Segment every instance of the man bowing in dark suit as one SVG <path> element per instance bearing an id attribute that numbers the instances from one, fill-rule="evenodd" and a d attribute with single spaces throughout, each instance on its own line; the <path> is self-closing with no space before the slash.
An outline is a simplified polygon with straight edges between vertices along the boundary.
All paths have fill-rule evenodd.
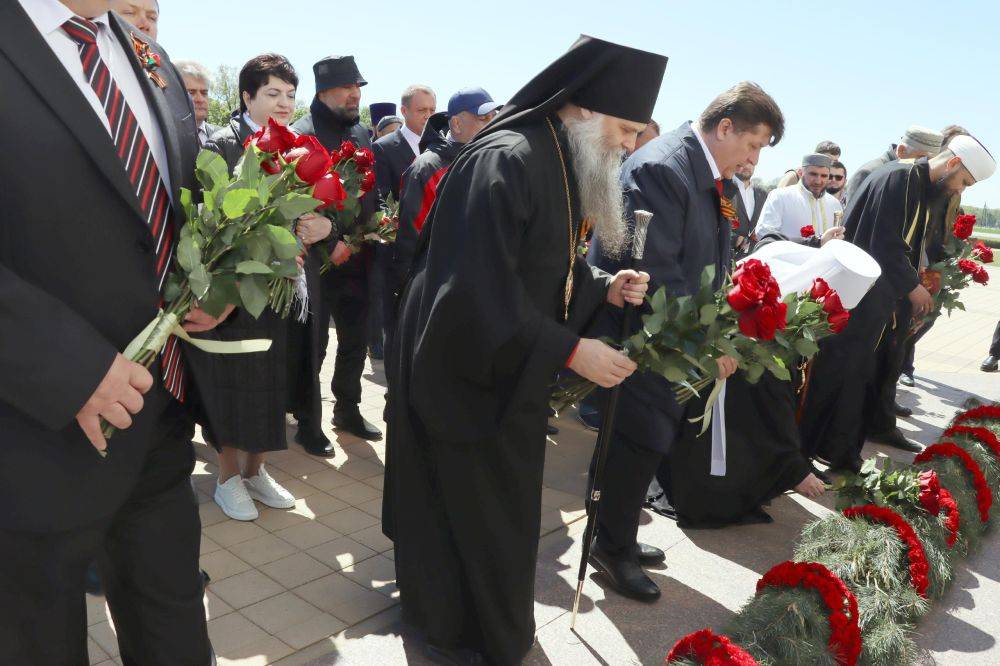
<path id="1" fill-rule="evenodd" d="M 671 295 L 692 295 L 698 291 L 705 266 L 715 267 L 715 287 L 719 288 L 731 264 L 731 222 L 722 213 L 723 199 L 738 196 L 730 180 L 740 165 L 757 162 L 761 148 L 780 141 L 784 126 L 783 116 L 774 100 L 755 84 L 744 82 L 717 96 L 694 123 L 687 122 L 671 132 L 649 142 L 623 164 L 621 176 L 625 192 L 627 216 L 631 218 L 636 210 L 652 211 L 641 268 L 651 275 L 650 294 L 663 285 Z M 642 600 L 655 600 L 661 592 L 639 565 L 664 558 L 663 551 L 636 541 L 642 505 L 658 465 L 678 437 L 686 412 L 704 408 L 704 400 L 677 405 L 671 384 L 657 373 L 637 372 L 623 383 L 606 468 L 595 542 L 590 559 L 619 593 Z M 621 332 L 621 312 L 605 309 L 596 334 L 618 337 Z M 620 260 L 607 255 L 597 239 L 588 259 L 604 271 L 618 271 Z M 724 357 L 717 360 L 721 379 L 730 376 L 737 368 L 735 359 Z M 637 319 L 629 336 L 642 324 Z"/>
<path id="2" fill-rule="evenodd" d="M 0 3 L 0 88 L 13 104 L 0 104 L 0 151 L 9 158 L 0 163 L 0 391 L 0 639 L 0 662 L 14 664 L 86 664 L 87 648 L 84 570 L 98 558 L 124 664 L 207 664 L 211 662 L 198 565 L 200 524 L 189 476 L 193 468 L 192 419 L 187 410 L 195 394 L 176 338 L 170 338 L 161 358 L 149 371 L 118 353 L 156 314 L 180 223 L 180 187 L 193 188 L 197 143 L 191 103 L 180 76 L 159 46 L 108 11 L 110 2 L 95 0 L 22 0 Z M 107 446 L 99 428 L 102 417 L 119 429 L 106 459 L 97 454 Z M 209 329 L 218 322 L 196 310 L 185 326 L 195 332 Z"/>

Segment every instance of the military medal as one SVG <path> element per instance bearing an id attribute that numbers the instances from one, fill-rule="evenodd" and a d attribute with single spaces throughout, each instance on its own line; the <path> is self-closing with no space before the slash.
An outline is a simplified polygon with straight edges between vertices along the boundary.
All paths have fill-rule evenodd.
<path id="1" fill-rule="evenodd" d="M 159 55 L 151 52 L 149 44 L 136 36 L 135 32 L 130 32 L 130 36 L 133 48 L 142 66 L 150 80 L 161 89 L 166 88 L 167 84 L 161 75 L 156 71 L 161 65 L 161 60 Z"/>

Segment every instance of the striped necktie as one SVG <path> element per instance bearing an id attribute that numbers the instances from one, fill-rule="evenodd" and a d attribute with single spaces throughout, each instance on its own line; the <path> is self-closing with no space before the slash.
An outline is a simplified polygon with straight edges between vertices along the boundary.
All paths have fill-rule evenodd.
<path id="1" fill-rule="evenodd" d="M 174 248 L 174 229 L 170 222 L 171 210 L 169 195 L 151 151 L 150 146 L 124 96 L 100 55 L 96 41 L 98 24 L 79 17 L 74 17 L 61 25 L 67 35 L 77 43 L 85 76 L 101 102 L 110 126 L 117 154 L 130 181 L 155 242 L 156 260 L 155 271 L 158 288 L 162 292 L 172 259 Z M 178 400 L 183 402 L 185 390 L 183 365 L 177 338 L 171 335 L 161 355 L 161 370 L 165 388 Z"/>

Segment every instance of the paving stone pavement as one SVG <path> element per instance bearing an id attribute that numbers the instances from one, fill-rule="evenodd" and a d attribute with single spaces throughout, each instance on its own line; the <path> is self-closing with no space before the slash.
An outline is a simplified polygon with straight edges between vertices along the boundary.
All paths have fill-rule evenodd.
<path id="1" fill-rule="evenodd" d="M 205 599 L 210 634 L 221 664 L 427 664 L 420 640 L 408 633 L 400 621 L 390 542 L 380 532 L 384 442 L 369 443 L 331 430 L 332 403 L 328 391 L 335 339 L 322 372 L 327 433 L 337 443 L 337 456 L 326 460 L 307 455 L 292 440 L 294 425 L 288 427 L 289 450 L 269 455 L 269 472 L 298 498 L 292 511 L 262 510 L 260 519 L 248 524 L 227 519 L 212 500 L 216 469 L 214 451 L 199 440 L 196 446 L 198 461 L 193 477 L 203 522 L 202 565 L 213 577 Z M 583 496 L 594 437 L 569 414 L 555 421 L 561 432 L 548 440 L 535 606 L 537 642 L 526 664 L 658 664 L 678 637 L 704 627 L 721 628 L 752 594 L 758 577 L 774 564 L 789 557 L 802 526 L 832 510 L 832 496 L 815 502 L 790 493 L 774 500 L 768 510 L 776 521 L 770 525 L 742 526 L 716 530 L 682 530 L 672 521 L 646 512 L 639 538 L 667 551 L 666 564 L 650 572 L 664 593 L 653 605 L 629 601 L 611 592 L 593 574 L 586 583 L 576 633 L 569 631 L 569 618 L 584 523 Z M 1000 401 L 1000 375 L 978 372 L 1000 312 L 1000 269 L 992 269 L 993 287 L 970 286 L 964 299 L 968 308 L 932 328 L 917 347 L 917 387 L 899 390 L 900 402 L 915 409 L 913 417 L 899 423 L 910 437 L 925 444 L 933 443 L 943 426 L 970 395 Z M 1000 537 L 993 533 L 979 552 L 959 567 L 953 587 L 916 629 L 928 663 L 973 665 L 1000 664 Z M 91 664 L 121 663 L 103 597 L 87 596 Z M 362 414 L 381 427 L 385 388 L 381 364 L 367 364 L 364 372 Z M 869 443 L 864 453 L 906 460 L 913 456 Z"/>

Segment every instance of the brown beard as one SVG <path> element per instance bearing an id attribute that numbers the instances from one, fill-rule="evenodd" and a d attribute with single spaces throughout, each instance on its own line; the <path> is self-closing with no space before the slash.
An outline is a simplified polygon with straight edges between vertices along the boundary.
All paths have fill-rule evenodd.
<path id="1" fill-rule="evenodd" d="M 623 190 L 620 181 L 620 170 L 623 150 L 607 148 L 604 140 L 601 114 L 595 114 L 589 119 L 568 119 L 565 124 L 569 143 L 571 163 L 579 194 L 583 215 L 593 227 L 603 253 L 612 258 L 619 258 L 628 244 L 629 234 L 624 218 Z"/>

